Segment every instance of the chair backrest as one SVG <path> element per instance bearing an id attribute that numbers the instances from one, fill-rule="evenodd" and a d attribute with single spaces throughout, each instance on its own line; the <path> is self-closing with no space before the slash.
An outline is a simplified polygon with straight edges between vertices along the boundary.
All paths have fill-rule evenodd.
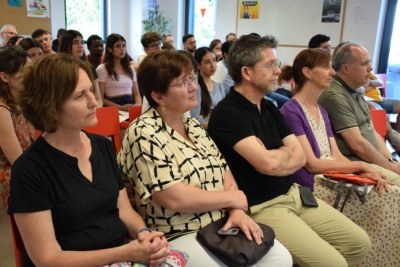
<path id="1" fill-rule="evenodd" d="M 386 111 L 384 110 L 370 110 L 371 119 L 373 123 L 374 128 L 380 136 L 381 135 L 385 140 L 386 132 Z"/>
<path id="2" fill-rule="evenodd" d="M 113 146 L 115 153 L 119 152 L 121 146 L 120 137 L 120 131 L 119 112 L 118 108 L 114 106 L 108 107 L 97 108 L 96 111 L 98 122 L 96 126 L 88 128 L 84 128 L 85 131 L 92 133 L 98 134 L 104 136 L 110 136 L 112 140 Z"/>
<path id="3" fill-rule="evenodd" d="M 10 223 L 12 238 L 14 252 L 15 264 L 16 267 L 23 267 L 23 252 L 24 248 L 23 241 L 17 226 L 13 215 L 11 214 L 12 215 L 8 215 L 8 216 Z M 6 200 L 6 204 L 8 208 L 9 202 L 9 195 Z"/>
<path id="4" fill-rule="evenodd" d="M 376 74 L 374 75 L 382 81 L 382 85 L 383 86 L 379 87 L 380 88 L 382 92 L 382 96 L 385 97 L 386 97 L 386 74 Z"/>
<path id="5" fill-rule="evenodd" d="M 142 106 L 140 105 L 136 106 L 134 106 L 129 108 L 129 122 L 131 122 L 137 118 L 141 115 Z"/>

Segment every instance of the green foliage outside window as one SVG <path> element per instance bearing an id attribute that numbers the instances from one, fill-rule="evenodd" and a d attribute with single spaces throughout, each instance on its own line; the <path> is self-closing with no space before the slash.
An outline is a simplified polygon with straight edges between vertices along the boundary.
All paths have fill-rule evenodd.
<path id="1" fill-rule="evenodd" d="M 157 32 L 162 35 L 165 34 L 170 34 L 171 32 L 171 19 L 165 17 L 164 12 L 159 10 L 159 6 L 157 4 L 154 9 L 149 9 L 148 12 L 148 19 L 142 21 L 144 28 L 144 32 Z"/>

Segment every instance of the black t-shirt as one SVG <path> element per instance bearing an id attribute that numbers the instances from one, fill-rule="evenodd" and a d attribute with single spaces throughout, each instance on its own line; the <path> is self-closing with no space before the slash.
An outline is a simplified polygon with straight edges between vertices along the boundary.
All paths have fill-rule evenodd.
<path id="1" fill-rule="evenodd" d="M 124 181 L 119 170 L 110 141 L 103 137 L 87 133 L 91 143 L 92 151 L 90 158 L 92 166 L 93 178 L 91 183 L 80 171 L 77 159 L 53 147 L 40 137 L 16 160 L 12 170 L 10 202 L 8 214 L 34 212 L 51 210 L 56 239 L 63 250 L 84 251 L 115 247 L 124 244 L 127 233 L 126 227 L 119 217 L 119 210 L 117 206 L 119 191 L 124 188 Z"/>
<path id="2" fill-rule="evenodd" d="M 267 149 L 277 149 L 283 146 L 282 139 L 291 134 L 291 130 L 287 125 L 281 113 L 271 102 L 264 99 L 261 100 L 261 114 L 256 106 L 238 92 L 231 88 L 230 93 L 221 101 L 217 105 L 214 109 L 211 115 L 208 126 L 208 133 L 217 145 L 219 149 L 226 159 L 240 190 L 244 191 L 247 197 L 249 206 L 256 205 L 272 199 L 287 192 L 292 184 L 288 176 L 281 177 L 271 176 L 259 173 L 250 163 L 233 149 L 234 145 L 241 140 L 250 136 L 256 136 L 262 141 Z"/>

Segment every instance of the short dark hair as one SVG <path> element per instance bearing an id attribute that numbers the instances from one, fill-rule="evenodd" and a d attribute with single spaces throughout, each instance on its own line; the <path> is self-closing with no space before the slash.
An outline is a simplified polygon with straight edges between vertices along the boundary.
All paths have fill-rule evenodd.
<path id="1" fill-rule="evenodd" d="M 9 39 L 6 44 L 7 47 L 14 46 L 16 45 L 16 43 L 19 39 L 23 39 L 25 37 L 17 35 L 15 36 L 14 36 L 10 38 Z"/>
<path id="2" fill-rule="evenodd" d="M 329 41 L 330 41 L 330 37 L 326 35 L 320 34 L 318 34 L 314 36 L 310 39 L 308 46 L 308 48 L 319 48 L 321 44 L 326 42 Z"/>
<path id="3" fill-rule="evenodd" d="M 152 43 L 156 41 L 162 41 L 162 38 L 160 34 L 156 32 L 147 32 L 141 36 L 141 42 L 143 47 L 146 48 Z"/>
<path id="4" fill-rule="evenodd" d="M 261 51 L 265 48 L 276 48 L 278 43 L 275 37 L 270 35 L 260 37 L 250 34 L 248 35 L 242 35 L 237 41 L 233 42 L 228 54 L 229 58 L 228 65 L 228 71 L 235 83 L 241 83 L 243 79 L 242 77 L 241 70 L 243 66 L 253 66 L 260 60 L 261 56 Z"/>
<path id="5" fill-rule="evenodd" d="M 37 47 L 41 48 L 43 51 L 43 47 L 42 46 L 36 39 L 32 38 L 24 38 L 24 39 L 20 41 L 19 46 L 23 48 L 26 51 L 32 48 Z"/>
<path id="6" fill-rule="evenodd" d="M 225 59 L 225 55 L 223 54 L 228 54 L 231 46 L 234 43 L 231 41 L 227 41 L 223 43 L 221 49 L 222 54 Z"/>
<path id="7" fill-rule="evenodd" d="M 226 41 L 228 41 L 229 36 L 233 35 L 236 36 L 236 34 L 234 33 L 230 33 L 226 35 Z"/>
<path id="8" fill-rule="evenodd" d="M 86 73 L 93 84 L 94 83 L 91 66 L 87 63 L 78 58 L 66 53 L 58 53 L 42 57 L 32 64 L 27 65 L 23 74 L 22 87 L 19 93 L 19 106 L 24 117 L 31 122 L 36 129 L 48 132 L 53 132 L 57 130 L 58 126 L 56 115 L 61 107 L 74 91 L 78 83 L 79 77 L 79 69 L 83 69 Z"/>
<path id="9" fill-rule="evenodd" d="M 183 36 L 182 39 L 182 43 L 184 43 L 190 38 L 194 37 L 194 35 L 192 34 L 187 34 Z"/>
<path id="10" fill-rule="evenodd" d="M 61 36 L 66 30 L 67 29 L 61 28 L 57 31 L 57 38 Z"/>
<path id="11" fill-rule="evenodd" d="M 102 38 L 100 36 L 96 35 L 91 35 L 87 40 L 87 47 L 89 50 L 91 46 L 93 41 L 98 40 L 102 40 L 102 42 L 103 42 Z"/>
<path id="12" fill-rule="evenodd" d="M 45 34 L 47 34 L 51 35 L 52 34 L 48 31 L 43 29 L 38 29 L 34 31 L 31 36 L 33 38 L 37 38 Z"/>
<path id="13" fill-rule="evenodd" d="M 158 103 L 150 96 L 153 91 L 164 95 L 169 89 L 171 81 L 179 77 L 183 72 L 190 73 L 193 69 L 191 60 L 184 54 L 175 50 L 164 49 L 162 50 L 153 52 L 147 55 L 139 65 L 137 77 L 138 87 L 148 101 L 151 107 L 157 107 Z"/>

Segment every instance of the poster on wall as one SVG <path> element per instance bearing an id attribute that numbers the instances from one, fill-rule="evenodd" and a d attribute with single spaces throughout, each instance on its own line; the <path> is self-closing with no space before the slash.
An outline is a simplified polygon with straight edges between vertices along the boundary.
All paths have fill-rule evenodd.
<path id="1" fill-rule="evenodd" d="M 259 15 L 259 1 L 241 1 L 240 4 L 240 9 L 239 18 L 242 19 L 258 19 Z"/>
<path id="2" fill-rule="evenodd" d="M 341 14 L 340 15 L 341 7 L 341 0 L 322 0 L 323 2 L 322 18 L 321 22 L 326 23 L 331 22 L 336 23 L 340 22 L 340 18 Z"/>
<path id="3" fill-rule="evenodd" d="M 8 6 L 11 7 L 22 7 L 22 0 L 8 0 Z"/>
<path id="4" fill-rule="evenodd" d="M 27 16 L 29 17 L 46 18 L 50 18 L 50 11 L 49 4 L 49 0 L 26 0 L 27 4 Z"/>

